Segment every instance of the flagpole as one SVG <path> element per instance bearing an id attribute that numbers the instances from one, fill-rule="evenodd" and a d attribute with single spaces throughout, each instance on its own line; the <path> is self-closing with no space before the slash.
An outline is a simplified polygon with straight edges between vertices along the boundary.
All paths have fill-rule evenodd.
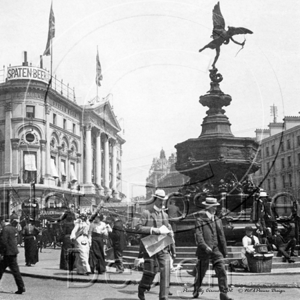
<path id="1" fill-rule="evenodd" d="M 96 81 L 96 102 L 98 102 L 98 85 Z M 97 56 L 98 54 L 98 44 L 97 46 Z"/>
<path id="2" fill-rule="evenodd" d="M 50 84 L 52 87 L 52 75 L 53 61 L 53 44 L 52 40 L 54 39 L 51 39 L 51 55 L 50 70 Z"/>

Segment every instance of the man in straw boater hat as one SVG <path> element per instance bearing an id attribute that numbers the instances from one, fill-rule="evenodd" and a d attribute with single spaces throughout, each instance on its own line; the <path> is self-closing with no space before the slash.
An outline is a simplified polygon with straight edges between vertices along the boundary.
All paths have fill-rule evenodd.
<path id="1" fill-rule="evenodd" d="M 163 205 L 166 199 L 165 191 L 161 189 L 157 189 L 154 195 L 152 195 L 154 204 L 152 208 L 148 210 L 143 210 L 140 218 L 136 226 L 137 232 L 144 236 L 141 247 L 143 252 L 144 262 L 144 266 L 143 275 L 138 287 L 138 296 L 140 300 L 145 300 L 145 291 L 149 291 L 150 289 L 156 274 L 160 270 L 160 283 L 159 300 L 167 300 L 169 295 L 170 275 L 170 261 L 169 246 L 174 240 L 170 237 L 172 230 L 168 221 L 168 215 L 163 209 Z"/>
<path id="2" fill-rule="evenodd" d="M 195 228 L 196 232 L 195 234 L 197 246 L 196 255 L 198 259 L 196 267 L 196 274 L 194 284 L 193 298 L 198 298 L 203 279 L 209 266 L 209 261 L 211 260 L 218 279 L 218 283 L 220 292 L 220 300 L 233 300 L 227 296 L 228 290 L 227 277 L 224 259 L 227 254 L 227 247 L 222 222 L 216 215 L 217 208 L 220 204 L 218 203 L 216 198 L 208 197 L 201 203 L 205 206 L 205 210 L 199 212 L 199 214 L 196 220 Z"/>

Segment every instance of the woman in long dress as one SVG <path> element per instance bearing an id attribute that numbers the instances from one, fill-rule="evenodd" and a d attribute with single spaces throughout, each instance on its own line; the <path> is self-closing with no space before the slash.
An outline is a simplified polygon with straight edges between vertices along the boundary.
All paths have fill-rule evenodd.
<path id="1" fill-rule="evenodd" d="M 35 225 L 34 219 L 30 218 L 29 221 L 23 229 L 24 244 L 25 252 L 25 256 L 26 266 L 30 266 L 35 264 L 39 261 L 38 254 L 37 236 L 39 233 L 39 231 Z"/>
<path id="2" fill-rule="evenodd" d="M 61 251 L 60 262 L 60 269 L 69 270 L 69 271 L 73 270 L 73 265 L 70 259 L 71 255 L 71 252 L 74 247 L 74 245 L 70 238 L 72 230 L 73 230 L 74 226 L 75 217 L 75 213 L 70 209 L 69 211 L 65 212 L 65 214 L 61 217 L 62 218 L 58 221 L 62 223 L 62 229 L 63 235 Z"/>
<path id="3" fill-rule="evenodd" d="M 74 240 L 75 247 L 78 252 L 77 252 L 75 261 L 74 266 L 77 270 L 77 274 L 84 275 L 92 274 L 91 273 L 91 269 L 89 263 L 89 255 L 91 240 L 88 235 L 89 231 L 90 224 L 88 220 L 87 219 L 87 215 L 83 213 L 82 213 L 76 221 L 75 219 L 75 226 L 71 234 L 70 238 L 73 242 Z"/>
<path id="4" fill-rule="evenodd" d="M 104 252 L 104 244 L 103 240 L 108 237 L 108 235 L 107 224 L 103 222 L 103 215 L 99 215 L 101 216 L 96 216 L 94 220 L 91 224 L 89 232 L 89 236 L 91 236 L 92 244 L 91 244 L 89 261 L 91 269 L 91 273 L 95 273 L 95 268 L 100 275 L 106 271 L 106 266 Z"/>

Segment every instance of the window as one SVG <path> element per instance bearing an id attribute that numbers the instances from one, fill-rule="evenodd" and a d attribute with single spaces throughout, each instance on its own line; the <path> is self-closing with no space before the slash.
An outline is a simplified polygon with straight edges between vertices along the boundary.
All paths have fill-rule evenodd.
<path id="1" fill-rule="evenodd" d="M 25 152 L 23 158 L 23 166 L 24 170 L 23 177 L 23 183 L 29 183 L 33 181 L 37 182 L 36 178 L 37 174 L 36 161 L 36 153 L 29 152 Z"/>
<path id="2" fill-rule="evenodd" d="M 26 117 L 29 118 L 35 118 L 35 108 L 36 107 L 27 105 L 26 108 Z"/>
<path id="3" fill-rule="evenodd" d="M 285 167 L 285 163 L 284 158 L 281 158 L 281 164 L 283 170 Z"/>
<path id="4" fill-rule="evenodd" d="M 57 125 L 57 116 L 54 112 L 53 114 L 53 124 L 56 125 Z"/>
<path id="5" fill-rule="evenodd" d="M 271 180 L 269 179 L 267 181 L 268 189 L 270 192 L 271 188 Z"/>
<path id="6" fill-rule="evenodd" d="M 292 174 L 288 174 L 289 182 L 289 186 L 292 187 Z"/>
<path id="7" fill-rule="evenodd" d="M 271 155 L 269 153 L 269 147 L 266 147 L 266 156 L 267 156 Z"/>
<path id="8" fill-rule="evenodd" d="M 61 160 L 61 174 L 62 182 L 65 182 L 66 180 L 66 162 L 65 160 Z"/>
<path id="9" fill-rule="evenodd" d="M 269 172 L 270 168 L 270 163 L 268 161 L 266 165 L 267 167 L 267 172 Z"/>
<path id="10" fill-rule="evenodd" d="M 291 157 L 292 156 L 289 156 L 287 157 L 288 161 L 288 167 L 291 167 L 292 166 Z"/>
<path id="11" fill-rule="evenodd" d="M 300 165 L 300 153 L 296 154 L 298 155 L 298 165 Z"/>
<path id="12" fill-rule="evenodd" d="M 284 152 L 284 143 L 282 142 L 281 141 L 280 146 L 281 152 Z"/>
<path id="13" fill-rule="evenodd" d="M 276 190 L 277 188 L 276 182 L 276 178 L 273 178 L 273 189 Z"/>
<path id="14" fill-rule="evenodd" d="M 290 138 L 289 140 L 288 138 L 287 143 L 287 150 L 290 150 L 291 148 Z"/>
<path id="15" fill-rule="evenodd" d="M 73 123 L 73 127 L 72 131 L 75 135 L 76 131 L 76 124 Z"/>
<path id="16" fill-rule="evenodd" d="M 282 183 L 284 189 L 285 187 L 285 176 L 283 174 L 282 179 Z"/>
<path id="17" fill-rule="evenodd" d="M 300 146 L 300 136 L 297 136 L 297 145 Z"/>
<path id="18" fill-rule="evenodd" d="M 275 145 L 272 145 L 271 147 L 272 155 L 276 154 L 275 153 Z"/>
<path id="19" fill-rule="evenodd" d="M 63 129 L 66 129 L 67 125 L 67 120 L 65 119 L 63 119 Z"/>

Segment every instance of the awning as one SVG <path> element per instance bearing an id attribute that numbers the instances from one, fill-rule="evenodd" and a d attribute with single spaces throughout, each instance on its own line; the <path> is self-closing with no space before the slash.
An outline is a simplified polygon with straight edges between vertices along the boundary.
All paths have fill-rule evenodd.
<path id="1" fill-rule="evenodd" d="M 36 158 L 35 154 L 25 154 L 24 156 L 24 160 L 25 170 L 28 171 L 37 171 L 36 164 Z"/>
<path id="2" fill-rule="evenodd" d="M 71 164 L 70 169 L 70 181 L 73 183 L 77 181 L 77 179 L 74 168 L 75 168 L 74 164 Z"/>
<path id="3" fill-rule="evenodd" d="M 59 177 L 58 174 L 55 163 L 55 159 L 53 158 L 51 158 L 50 166 L 51 172 L 52 177 L 57 178 Z"/>

